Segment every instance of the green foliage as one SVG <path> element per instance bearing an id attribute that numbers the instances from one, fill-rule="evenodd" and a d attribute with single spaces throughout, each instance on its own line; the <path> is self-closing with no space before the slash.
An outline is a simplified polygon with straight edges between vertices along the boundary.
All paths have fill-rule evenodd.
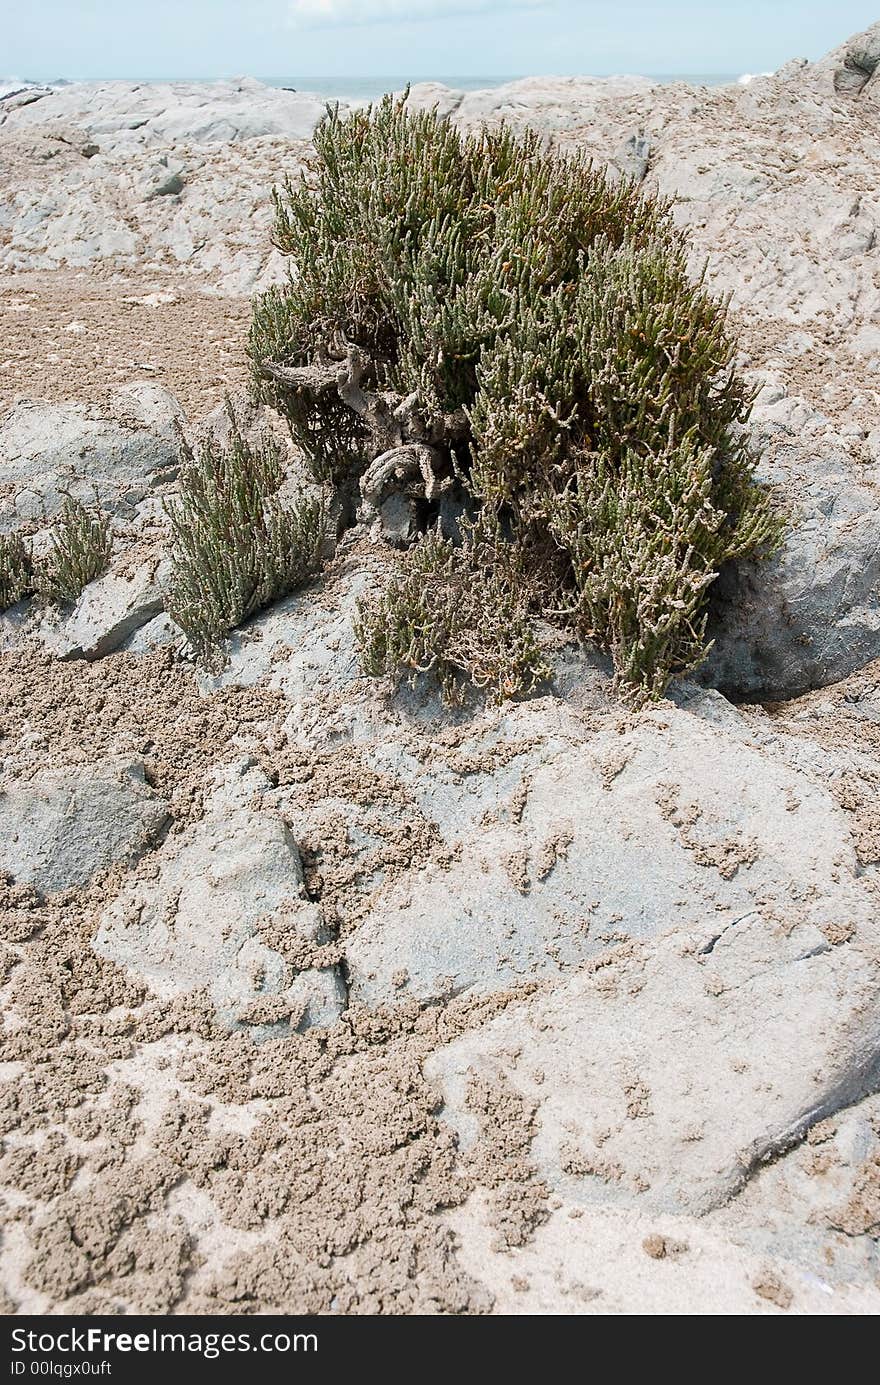
<path id="1" fill-rule="evenodd" d="M 42 598 L 60 605 L 76 602 L 87 584 L 102 574 L 108 566 L 112 547 L 112 539 L 109 519 L 97 505 L 90 507 L 69 495 L 51 529 L 52 550 L 35 568 L 34 589 Z"/>
<path id="2" fill-rule="evenodd" d="M 33 588 L 33 563 L 30 545 L 24 537 L 16 532 L 8 535 L 0 535 L 0 612 L 4 611 L 26 596 L 30 594 Z"/>
<path id="3" fill-rule="evenodd" d="M 510 580 L 503 561 L 493 561 L 484 542 L 457 547 L 434 531 L 424 535 L 412 549 L 402 577 L 360 610 L 355 629 L 366 673 L 374 676 L 400 671 L 414 684 L 419 674 L 434 672 L 446 701 L 453 704 L 462 701 L 465 680 L 501 699 L 529 693 L 552 673 L 542 657 L 523 596 L 523 584 Z"/>
<path id="4" fill-rule="evenodd" d="M 231 415 L 230 441 L 226 446 L 210 440 L 184 458 L 179 499 L 168 506 L 172 535 L 172 572 L 167 609 L 199 654 L 210 656 L 225 634 L 263 607 L 285 595 L 319 571 L 326 526 L 325 506 L 320 502 L 306 499 L 285 505 L 277 494 L 284 478 L 280 452 L 268 438 L 253 448 L 243 439 Z"/>
<path id="5" fill-rule="evenodd" d="M 393 466 L 369 468 L 377 456 L 391 457 L 410 494 L 423 476 L 428 524 L 452 478 L 465 485 L 483 517 L 475 533 L 505 535 L 482 553 L 454 557 L 433 543 L 416 546 L 403 573 L 362 626 L 366 663 L 375 672 L 434 664 L 442 673 L 447 650 L 429 643 L 451 630 L 448 607 L 430 617 L 426 602 L 448 602 L 453 572 L 482 572 L 519 614 L 551 608 L 575 630 L 611 651 L 622 684 L 637 699 L 660 695 L 672 674 L 692 667 L 704 656 L 707 594 L 722 562 L 760 554 L 777 543 L 782 526 L 754 479 L 745 428 L 753 398 L 736 373 L 726 307 L 689 275 L 687 246 L 665 202 L 645 196 L 629 181 L 612 182 L 580 156 L 547 155 L 534 134 L 516 138 L 507 128 L 465 137 L 432 112 L 412 114 L 388 97 L 376 109 L 342 117 L 332 110 L 315 135 L 315 157 L 301 183 L 275 193 L 275 242 L 295 265 L 288 282 L 255 301 L 249 348 L 259 395 L 285 413 L 317 476 L 363 494 L 362 514 L 374 514 Z M 496 686 L 523 686 L 514 664 Z M 449 663 L 470 674 L 471 655 Z M 463 637 L 456 613 L 453 645 Z"/>

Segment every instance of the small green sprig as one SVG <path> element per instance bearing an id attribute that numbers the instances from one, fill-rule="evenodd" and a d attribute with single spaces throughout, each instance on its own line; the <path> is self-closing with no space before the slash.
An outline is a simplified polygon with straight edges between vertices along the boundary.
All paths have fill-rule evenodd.
<path id="1" fill-rule="evenodd" d="M 98 505 L 89 506 L 68 495 L 52 527 L 50 552 L 34 567 L 34 590 L 45 600 L 61 605 L 77 602 L 87 584 L 103 574 L 108 567 L 112 548 L 112 538 L 109 518 Z"/>
<path id="2" fill-rule="evenodd" d="M 305 498 L 284 505 L 277 494 L 284 478 L 279 450 L 269 438 L 254 446 L 245 441 L 231 416 L 230 438 L 225 445 L 209 439 L 194 452 L 186 449 L 178 497 L 166 506 L 171 528 L 172 569 L 167 609 L 199 655 L 211 659 L 226 634 L 260 609 L 287 594 L 320 571 L 327 523 L 324 501 Z"/>
<path id="3" fill-rule="evenodd" d="M 25 537 L 17 532 L 0 536 L 0 611 L 4 611 L 33 592 L 33 560 L 31 546 Z"/>

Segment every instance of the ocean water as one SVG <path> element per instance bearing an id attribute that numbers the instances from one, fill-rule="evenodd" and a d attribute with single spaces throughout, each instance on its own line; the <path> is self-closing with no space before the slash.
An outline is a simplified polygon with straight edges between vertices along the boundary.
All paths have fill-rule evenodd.
<path id="1" fill-rule="evenodd" d="M 472 91 L 495 88 L 530 74 L 516 74 L 488 76 L 464 76 L 445 74 L 419 75 L 388 75 L 368 79 L 316 77 L 263 79 L 270 85 L 319 94 L 329 100 L 350 101 L 373 101 L 379 99 L 385 92 L 402 90 L 408 83 L 435 82 L 457 90 Z M 646 74 L 651 80 L 666 83 L 681 81 L 696 85 L 716 86 L 751 79 L 752 74 L 700 74 Z"/>
<path id="2" fill-rule="evenodd" d="M 268 85 L 317 94 L 331 101 L 375 101 L 388 91 L 399 91 L 409 83 L 433 81 L 458 90 L 471 91 L 497 87 L 518 79 L 525 74 L 463 76 L 451 74 L 405 75 L 398 74 L 368 78 L 322 77 L 261 77 Z M 695 85 L 716 86 L 729 83 L 747 83 L 756 74 L 713 73 L 658 73 L 642 74 L 654 81 L 668 83 L 680 81 Z M 67 84 L 69 79 L 56 79 L 42 83 L 14 77 L 0 77 L 0 97 L 40 85 L 54 87 Z"/>

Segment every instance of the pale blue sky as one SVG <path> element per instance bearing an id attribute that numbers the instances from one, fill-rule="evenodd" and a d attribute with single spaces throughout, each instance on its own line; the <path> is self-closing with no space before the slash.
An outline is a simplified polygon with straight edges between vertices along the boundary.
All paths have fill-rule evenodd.
<path id="1" fill-rule="evenodd" d="M 880 4 L 843 0 L 738 0 L 713 4 L 698 0 L 646 3 L 641 0 L 140 0 L 1 0 L 5 15 L 0 26 L 0 74 L 22 77 L 217 77 L 246 74 L 267 78 L 287 78 L 300 85 L 317 76 L 340 77 L 610 73 L 741 73 L 773 69 L 792 56 L 815 58 L 880 17 Z"/>

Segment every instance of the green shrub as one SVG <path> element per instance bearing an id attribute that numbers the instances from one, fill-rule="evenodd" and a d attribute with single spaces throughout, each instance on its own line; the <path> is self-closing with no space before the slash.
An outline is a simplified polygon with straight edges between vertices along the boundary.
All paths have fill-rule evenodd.
<path id="1" fill-rule="evenodd" d="M 465 680 L 480 689 L 487 688 L 500 698 L 527 694 L 551 674 L 537 643 L 521 583 L 511 580 L 506 566 L 482 542 L 459 547 L 435 532 L 428 532 L 414 545 L 400 580 L 389 584 L 374 602 L 361 607 L 355 629 L 365 671 L 374 676 L 400 671 L 414 684 L 419 674 L 434 672 L 446 702 L 461 702 Z"/>
<path id="2" fill-rule="evenodd" d="M 30 545 L 24 537 L 16 532 L 8 535 L 0 535 L 0 612 L 5 611 L 33 591 L 33 563 Z"/>
<path id="3" fill-rule="evenodd" d="M 315 156 L 302 182 L 275 192 L 275 243 L 294 263 L 290 280 L 255 301 L 249 349 L 259 395 L 285 414 L 316 475 L 360 499 L 360 519 L 374 524 L 391 489 L 418 499 L 428 527 L 451 487 L 464 484 L 480 515 L 467 543 L 483 542 L 483 554 L 454 558 L 434 544 L 416 546 L 389 592 L 364 611 L 360 629 L 368 669 L 389 672 L 417 664 L 469 669 L 470 655 L 458 658 L 463 622 L 433 610 L 420 582 L 441 571 L 441 605 L 454 569 L 484 571 L 487 552 L 495 566 L 490 583 L 518 613 L 545 611 L 612 652 L 620 680 L 636 699 L 659 696 L 672 674 L 691 668 L 704 656 L 707 594 L 722 562 L 760 553 L 777 542 L 781 526 L 753 475 L 745 428 L 753 397 L 736 373 L 726 307 L 689 275 L 687 247 L 666 203 L 642 195 L 630 181 L 611 182 L 582 157 L 547 155 L 534 134 L 516 138 L 507 128 L 465 137 L 433 113 L 412 113 L 388 97 L 376 109 L 342 117 L 332 110 L 315 134 Z M 521 686 L 514 661 L 496 680 L 498 690 Z"/>
<path id="4" fill-rule="evenodd" d="M 34 588 L 41 597 L 57 604 L 73 603 L 78 599 L 86 585 L 104 572 L 109 564 L 112 542 L 109 519 L 97 505 L 90 507 L 68 495 L 52 527 L 50 553 L 35 566 Z"/>
<path id="5" fill-rule="evenodd" d="M 319 571 L 327 519 L 323 502 L 306 499 L 285 506 L 277 494 L 284 478 L 279 450 L 270 439 L 252 448 L 243 438 L 231 416 L 230 442 L 224 446 L 210 439 L 195 452 L 186 450 L 178 500 L 167 507 L 171 526 L 172 573 L 167 608 L 198 654 L 210 655 L 226 633 L 265 606 L 288 593 Z"/>

